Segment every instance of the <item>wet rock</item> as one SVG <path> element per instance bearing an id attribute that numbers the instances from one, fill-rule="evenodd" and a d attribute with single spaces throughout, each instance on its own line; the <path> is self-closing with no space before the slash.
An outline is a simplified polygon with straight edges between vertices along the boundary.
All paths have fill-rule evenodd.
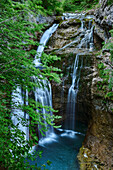
<path id="1" fill-rule="evenodd" d="M 104 54 L 106 52 L 110 52 L 110 49 L 102 49 L 102 53 Z"/>
<path id="2" fill-rule="evenodd" d="M 106 41 L 105 30 L 100 27 L 100 26 L 95 23 L 95 26 L 94 33 L 100 37 L 101 39 L 101 41 Z"/>
<path id="3" fill-rule="evenodd" d="M 105 9 L 103 4 L 99 9 L 96 9 L 94 14 L 95 16 L 95 22 L 99 25 L 105 29 L 105 27 L 109 29 L 111 29 L 113 24 L 113 5 L 109 6 L 106 6 Z"/>
<path id="4" fill-rule="evenodd" d="M 63 17 L 61 16 L 56 16 L 55 20 L 53 21 L 56 23 L 61 23 L 63 21 Z"/>
<path id="5" fill-rule="evenodd" d="M 82 22 L 78 19 L 69 19 L 71 20 L 66 20 L 61 23 L 59 27 L 62 28 L 68 28 L 70 26 L 74 26 L 82 24 L 80 23 Z"/>
<path id="6" fill-rule="evenodd" d="M 103 84 L 104 83 L 102 78 L 99 77 L 98 68 L 97 66 L 100 61 L 100 59 L 98 62 L 98 57 L 95 57 L 93 65 L 93 75 L 91 86 L 91 101 L 92 99 L 91 106 L 91 117 L 90 122 L 87 133 L 85 139 L 84 144 L 79 153 L 79 159 L 81 163 L 81 169 L 82 169 L 84 164 L 85 164 L 84 169 L 88 169 L 89 168 L 93 169 L 95 165 L 99 169 L 105 170 L 108 169 L 113 168 L 113 154 L 112 156 L 113 150 L 113 145 L 112 141 L 113 137 L 113 110 L 112 112 L 113 105 L 112 101 L 108 100 L 105 103 L 104 99 L 105 93 L 106 95 L 105 90 L 103 90 L 99 89 L 99 87 L 105 89 L 106 86 L 106 84 Z M 104 63 L 105 67 L 105 71 L 106 70 L 111 70 L 108 63 L 110 62 L 110 53 L 106 52 L 105 53 L 100 55 L 101 57 L 101 63 Z M 109 93 L 109 88 L 106 88 L 106 89 Z M 101 87 L 102 83 L 104 87 Z M 109 75 L 110 74 L 112 73 L 109 71 Z M 100 85 L 98 86 L 99 83 Z"/>
<path id="7" fill-rule="evenodd" d="M 55 20 L 57 18 L 54 16 L 46 16 L 48 17 L 42 16 L 41 14 L 37 16 L 36 21 L 36 22 L 40 24 L 44 24 L 44 23 L 48 24 L 49 27 Z"/>
<path id="8" fill-rule="evenodd" d="M 86 11 L 86 16 L 89 15 L 94 15 L 95 10 L 93 9 L 89 10 L 87 13 Z"/>
<path id="9" fill-rule="evenodd" d="M 102 59 L 102 55 L 98 55 L 97 57 L 96 55 L 96 59 L 102 60 L 100 59 Z"/>

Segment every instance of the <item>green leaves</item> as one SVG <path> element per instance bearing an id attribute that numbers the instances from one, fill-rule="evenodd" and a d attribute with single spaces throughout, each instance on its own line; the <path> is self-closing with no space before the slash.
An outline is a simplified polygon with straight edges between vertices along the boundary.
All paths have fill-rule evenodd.
<path id="1" fill-rule="evenodd" d="M 104 102 L 112 100 L 111 101 L 113 100 L 113 94 L 112 89 L 113 91 L 112 87 L 113 89 L 113 72 L 112 68 L 113 60 L 113 38 L 111 37 L 107 42 L 106 44 L 104 43 L 103 49 L 110 49 L 110 54 L 108 54 L 103 55 L 103 57 L 107 57 L 105 56 L 107 55 L 108 58 L 109 56 L 108 62 L 107 62 L 105 67 L 105 64 L 101 62 L 98 64 L 99 74 L 99 75 L 102 79 L 102 81 L 98 83 L 98 88 L 104 92 L 104 96 L 103 96 L 105 101 Z M 113 30 L 110 31 L 112 36 L 113 36 Z M 107 67 L 110 69 L 105 68 Z"/>
<path id="2" fill-rule="evenodd" d="M 60 78 L 56 72 L 60 72 L 61 71 L 57 68 L 50 66 L 51 63 L 60 59 L 56 56 L 52 56 L 43 54 L 43 64 L 44 70 L 35 69 L 33 61 L 36 54 L 36 48 L 40 43 L 36 41 L 37 37 L 37 33 L 42 31 L 45 25 L 34 23 L 30 18 L 31 14 L 35 18 L 37 14 L 45 14 L 46 12 L 42 5 L 43 5 L 42 0 L 34 0 L 20 1 L 6 0 L 8 1 L 1 0 L 0 3 L 0 40 L 0 161 L 1 165 L 7 169 L 13 169 L 18 170 L 30 169 L 30 166 L 28 162 L 25 163 L 26 154 L 33 158 L 33 155 L 28 154 L 30 149 L 36 143 L 38 143 L 38 138 L 36 132 L 37 126 L 42 128 L 40 130 L 42 134 L 43 132 L 49 130 L 45 128 L 44 120 L 50 125 L 55 125 L 53 122 L 56 117 L 46 113 L 46 118 L 43 118 L 42 114 L 42 110 L 43 106 L 39 103 L 34 101 L 34 97 L 32 91 L 36 86 L 40 87 L 40 80 L 47 79 L 54 80 L 58 82 L 60 81 Z M 15 101 L 12 101 L 12 94 L 16 89 L 18 85 L 22 88 L 24 92 L 28 91 L 29 96 L 32 96 L 32 99 L 25 99 L 25 95 L 23 92 L 24 103 L 23 105 L 15 103 Z M 25 142 L 24 133 L 19 128 L 20 123 L 24 126 L 29 127 L 30 131 L 30 140 Z M 30 116 L 30 120 L 23 117 L 19 117 L 12 109 L 19 109 Z M 44 108 L 47 112 L 54 111 L 51 107 L 45 106 Z M 18 120 L 18 124 L 14 125 L 12 119 L 13 115 Z M 32 81 L 34 76 L 37 77 L 37 81 Z M 36 169 L 41 169 L 39 168 L 34 165 L 33 168 Z M 26 102 L 30 104 L 26 106 Z"/>

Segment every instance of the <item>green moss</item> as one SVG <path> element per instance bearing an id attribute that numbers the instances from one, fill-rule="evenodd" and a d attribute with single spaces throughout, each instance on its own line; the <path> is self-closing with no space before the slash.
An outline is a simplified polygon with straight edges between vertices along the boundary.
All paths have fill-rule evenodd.
<path id="1" fill-rule="evenodd" d="M 101 170 L 102 168 L 103 170 L 104 164 L 101 163 L 97 158 L 92 155 L 90 149 L 86 148 L 85 148 L 83 145 L 80 149 L 78 156 L 77 156 L 80 163 L 80 169 L 83 170 L 90 170 L 95 169 L 95 166 L 99 169 Z"/>

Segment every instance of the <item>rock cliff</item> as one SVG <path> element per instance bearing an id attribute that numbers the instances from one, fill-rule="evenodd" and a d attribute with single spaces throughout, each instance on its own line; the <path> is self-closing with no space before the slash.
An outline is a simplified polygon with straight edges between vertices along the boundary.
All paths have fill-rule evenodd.
<path id="1" fill-rule="evenodd" d="M 91 86 L 91 117 L 86 135 L 83 146 L 80 150 L 78 157 L 81 162 L 81 169 L 100 169 L 104 170 L 113 169 L 113 99 L 111 98 L 106 98 L 105 100 L 106 93 L 109 92 L 113 95 L 113 88 L 109 89 L 108 86 L 109 83 L 111 78 L 113 82 L 113 75 L 112 71 L 113 67 L 113 64 L 110 59 L 111 54 L 108 52 L 110 51 L 105 49 L 98 55 L 94 57 L 94 61 L 93 70 L 94 70 L 93 75 Z M 113 7 L 112 5 L 110 6 L 104 6 L 106 7 L 101 6 L 101 8 L 95 10 L 95 20 L 96 24 L 95 31 L 98 35 L 101 38 L 106 41 L 106 40 L 111 42 L 112 44 L 113 42 L 113 37 L 112 39 L 108 33 L 108 31 L 112 28 L 113 20 Z M 102 71 L 106 74 L 102 76 Z M 103 29 L 104 34 L 101 34 Z M 97 32 L 97 27 L 99 28 Z M 104 78 L 104 77 L 108 77 L 109 78 Z"/>
<path id="2" fill-rule="evenodd" d="M 65 120 L 66 116 L 68 90 L 71 84 L 71 80 L 74 60 L 75 60 L 76 54 L 80 53 L 80 61 L 83 57 L 83 66 L 81 70 L 81 75 L 79 87 L 79 91 L 77 97 L 76 105 L 76 109 L 75 114 L 77 111 L 76 119 L 83 122 L 88 124 L 88 128 L 84 142 L 78 157 L 81 163 L 81 170 L 94 169 L 113 169 L 113 107 L 112 98 L 106 96 L 107 92 L 113 93 L 113 87 L 110 91 L 108 87 L 109 82 L 112 78 L 112 71 L 113 67 L 110 58 L 110 54 L 109 50 L 105 49 L 100 52 L 103 45 L 102 44 L 105 40 L 106 44 L 109 38 L 112 44 L 113 40 L 110 36 L 109 31 L 112 27 L 113 21 L 113 5 L 108 6 L 107 7 L 105 3 L 94 11 L 89 13 L 94 13 L 95 17 L 96 18 L 92 18 L 93 22 L 95 26 L 94 31 L 94 38 L 95 50 L 90 52 L 85 48 L 78 48 L 78 45 L 83 37 L 81 29 L 85 29 L 84 30 L 84 34 L 88 34 L 85 31 L 86 26 L 88 30 L 89 24 L 89 19 L 84 19 L 85 27 L 80 28 L 83 23 L 81 19 L 74 19 L 62 20 L 62 18 L 57 18 L 61 21 L 58 29 L 48 43 L 49 48 L 45 51 L 51 53 L 56 54 L 61 57 L 61 62 L 54 64 L 62 69 L 63 76 L 61 80 L 61 84 L 58 85 L 52 82 L 53 96 L 53 107 L 59 110 L 58 114 L 63 116 L 62 117 L 61 121 L 56 123 L 60 124 Z M 101 75 L 102 73 L 106 78 Z M 102 72 L 104 69 L 105 73 Z"/>

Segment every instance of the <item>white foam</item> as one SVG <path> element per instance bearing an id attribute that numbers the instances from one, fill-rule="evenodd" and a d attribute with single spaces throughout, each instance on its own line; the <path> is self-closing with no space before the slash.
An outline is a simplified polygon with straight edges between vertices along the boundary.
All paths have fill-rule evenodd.
<path id="1" fill-rule="evenodd" d="M 65 131 L 64 130 L 59 128 L 59 129 L 56 130 L 63 132 L 61 131 Z"/>
<path id="2" fill-rule="evenodd" d="M 84 134 L 79 132 L 76 132 L 72 130 L 58 129 L 59 131 L 64 132 L 59 136 L 64 137 L 65 136 L 73 138 L 77 136 L 75 135 L 83 135 L 84 137 Z"/>
<path id="3" fill-rule="evenodd" d="M 48 137 L 43 138 L 39 140 L 39 144 L 40 146 L 44 146 L 46 144 L 53 143 L 51 142 L 56 142 L 57 140 L 57 135 L 54 133 L 50 133 Z"/>

